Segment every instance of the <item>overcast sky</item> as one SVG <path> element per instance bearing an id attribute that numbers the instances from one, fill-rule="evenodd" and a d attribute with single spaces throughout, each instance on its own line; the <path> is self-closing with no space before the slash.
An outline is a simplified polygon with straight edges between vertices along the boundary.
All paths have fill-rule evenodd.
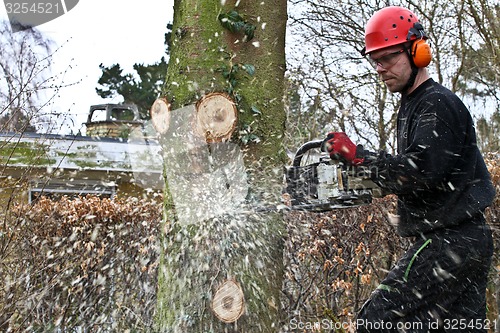
<path id="1" fill-rule="evenodd" d="M 101 73 L 99 66 L 102 62 L 106 67 L 119 62 L 125 72 L 131 72 L 134 63 L 152 64 L 160 60 L 165 53 L 164 38 L 167 23 L 172 22 L 173 8 L 173 0 L 150 0 L 134 1 L 112 0 L 80 0 L 76 6 L 65 14 L 36 28 L 51 37 L 57 44 L 62 46 L 54 56 L 52 65 L 53 73 L 58 76 L 66 84 L 76 83 L 75 85 L 62 89 L 60 96 L 53 102 L 53 111 L 71 114 L 75 124 L 71 125 L 70 119 L 60 131 L 69 133 L 68 125 L 77 130 L 86 119 L 88 111 L 90 105 L 106 102 L 121 102 L 121 99 L 109 100 L 103 100 L 94 92 Z M 2 18 L 7 19 L 6 8 L 0 4 Z M 66 71 L 66 75 L 57 74 Z"/>

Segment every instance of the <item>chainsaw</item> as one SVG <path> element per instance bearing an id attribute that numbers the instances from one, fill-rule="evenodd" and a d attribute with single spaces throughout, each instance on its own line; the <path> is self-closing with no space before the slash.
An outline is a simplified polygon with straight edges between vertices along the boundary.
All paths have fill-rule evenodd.
<path id="1" fill-rule="evenodd" d="M 317 212 L 322 212 L 342 208 L 354 207 L 371 203 L 373 197 L 382 197 L 382 190 L 370 178 L 370 170 L 365 166 L 350 166 L 339 160 L 331 159 L 328 153 L 323 150 L 324 140 L 315 140 L 303 144 L 296 152 L 291 166 L 285 167 L 285 181 L 286 185 L 283 196 L 285 205 L 290 209 Z M 315 149 L 320 150 L 319 161 L 303 166 L 303 157 Z"/>

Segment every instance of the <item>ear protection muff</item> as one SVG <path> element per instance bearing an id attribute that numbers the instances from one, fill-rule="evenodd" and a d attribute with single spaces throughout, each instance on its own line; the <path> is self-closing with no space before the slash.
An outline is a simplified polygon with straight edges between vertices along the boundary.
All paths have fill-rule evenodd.
<path id="1" fill-rule="evenodd" d="M 415 22 L 413 27 L 409 29 L 407 37 L 407 41 L 413 41 L 411 48 L 411 53 L 414 63 L 418 68 L 422 68 L 428 66 L 432 58 L 431 52 L 430 45 L 426 42 L 427 36 L 423 27 L 419 22 Z"/>
<path id="2" fill-rule="evenodd" d="M 414 64 L 419 68 L 427 67 L 431 61 L 432 57 L 430 46 L 424 39 L 418 39 L 413 42 L 411 48 L 411 53 L 413 60 Z"/>

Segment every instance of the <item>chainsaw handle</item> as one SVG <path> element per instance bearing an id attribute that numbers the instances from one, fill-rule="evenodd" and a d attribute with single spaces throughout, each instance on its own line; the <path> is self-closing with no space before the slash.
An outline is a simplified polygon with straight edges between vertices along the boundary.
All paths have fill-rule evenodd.
<path id="1" fill-rule="evenodd" d="M 293 166 L 296 167 L 300 166 L 303 155 L 308 151 L 312 149 L 319 148 L 321 148 L 322 144 L 323 144 L 324 140 L 315 140 L 304 143 L 299 149 L 298 149 L 293 160 Z"/>

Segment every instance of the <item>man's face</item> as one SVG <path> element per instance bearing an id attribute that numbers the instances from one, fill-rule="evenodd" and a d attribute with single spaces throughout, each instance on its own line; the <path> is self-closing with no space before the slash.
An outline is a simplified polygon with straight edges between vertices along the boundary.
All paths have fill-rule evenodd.
<path id="1" fill-rule="evenodd" d="M 385 84 L 389 91 L 394 92 L 403 92 L 411 74 L 411 66 L 410 61 L 403 46 L 404 45 L 397 45 L 372 52 L 368 57 L 373 66 L 376 70 L 380 78 Z"/>

